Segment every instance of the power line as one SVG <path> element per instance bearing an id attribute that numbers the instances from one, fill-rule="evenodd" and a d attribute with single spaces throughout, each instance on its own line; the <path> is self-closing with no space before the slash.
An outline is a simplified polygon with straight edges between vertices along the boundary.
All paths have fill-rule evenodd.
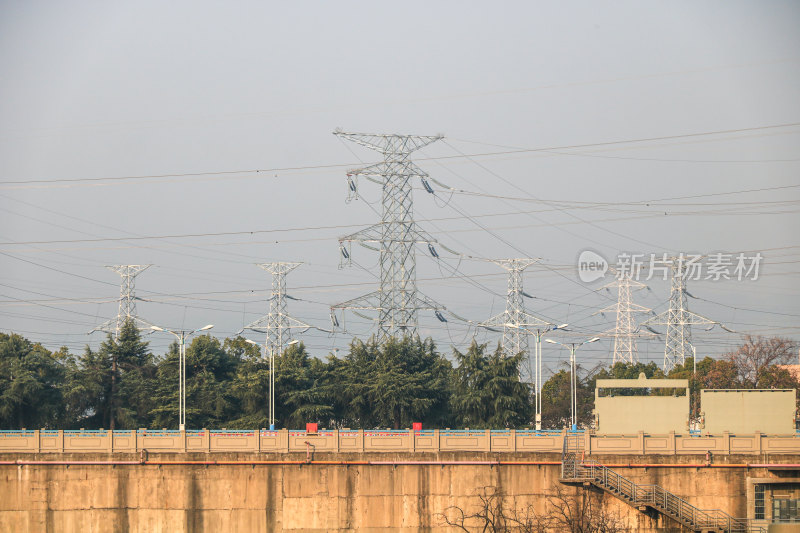
<path id="1" fill-rule="evenodd" d="M 276 167 L 257 169 L 247 169 L 216 171 L 172 173 L 86 178 L 62 178 L 27 180 L 6 180 L 0 181 L 0 185 L 21 185 L 59 183 L 75 183 L 88 182 L 148 180 L 154 179 L 215 176 L 228 176 L 238 174 L 255 174 L 309 170 L 318 170 L 353 167 L 352 163 L 346 164 L 334 164 L 306 165 L 290 167 Z M 455 156 L 445 156 L 422 158 L 417 160 L 443 160 L 460 158 L 483 157 L 524 153 L 530 153 L 569 149 L 608 146 L 623 144 L 643 143 L 682 138 L 694 138 L 698 137 L 793 127 L 799 126 L 800 122 L 788 123 L 751 127 L 648 137 L 589 143 L 533 148 L 519 148 L 501 151 L 472 153 Z"/>

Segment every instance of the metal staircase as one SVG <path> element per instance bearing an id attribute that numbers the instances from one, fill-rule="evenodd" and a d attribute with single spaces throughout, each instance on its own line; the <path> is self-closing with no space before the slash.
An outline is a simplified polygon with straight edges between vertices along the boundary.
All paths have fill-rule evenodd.
<path id="1" fill-rule="evenodd" d="M 561 475 L 560 482 L 565 483 L 589 483 L 640 509 L 651 508 L 662 514 L 671 518 L 691 531 L 702 532 L 747 533 L 765 533 L 765 528 L 750 523 L 748 519 L 734 518 L 720 510 L 702 510 L 657 485 L 639 485 L 595 461 L 586 461 L 583 455 L 584 434 L 569 433 L 565 435 L 562 453 Z"/>

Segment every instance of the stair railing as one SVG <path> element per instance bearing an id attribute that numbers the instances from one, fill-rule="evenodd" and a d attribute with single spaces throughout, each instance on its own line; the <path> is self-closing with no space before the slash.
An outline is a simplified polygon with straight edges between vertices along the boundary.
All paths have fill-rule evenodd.
<path id="1" fill-rule="evenodd" d="M 583 480 L 589 481 L 610 491 L 633 505 L 648 505 L 694 529 L 715 529 L 735 533 L 764 532 L 762 527 L 751 524 L 749 520 L 733 518 L 726 512 L 719 510 L 702 510 L 676 495 L 657 485 L 639 485 L 609 468 L 594 461 L 581 461 L 578 455 L 568 443 L 569 436 L 565 438 L 562 456 L 562 479 Z"/>

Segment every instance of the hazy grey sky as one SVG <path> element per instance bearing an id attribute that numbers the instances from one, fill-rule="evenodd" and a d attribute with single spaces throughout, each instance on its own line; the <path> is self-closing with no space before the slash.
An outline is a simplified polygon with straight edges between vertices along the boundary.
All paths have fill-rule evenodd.
<path id="1" fill-rule="evenodd" d="M 0 13 L 0 330 L 18 332 L 53 349 L 65 344 L 76 352 L 103 339 L 85 332 L 116 314 L 119 278 L 103 265 L 153 263 L 137 280 L 138 314 L 159 325 L 192 328 L 213 322 L 215 336 L 228 336 L 267 311 L 269 276 L 254 263 L 281 260 L 307 263 L 288 276 L 291 314 L 307 322 L 328 328 L 328 306 L 374 290 L 377 253 L 354 246 L 355 266 L 340 270 L 337 238 L 378 221 L 379 186 L 361 181 L 362 198 L 346 204 L 345 169 L 376 161 L 372 152 L 337 140 L 333 130 L 446 136 L 418 154 L 418 165 L 447 186 L 466 191 L 453 194 L 439 186 L 434 197 L 416 184 L 415 212 L 421 226 L 453 250 L 478 258 L 533 256 L 543 261 L 525 275 L 528 310 L 590 335 L 613 326 L 613 316 L 594 314 L 615 296 L 578 281 L 574 267 L 578 254 L 589 247 L 612 259 L 621 251 L 645 253 L 763 251 L 759 281 L 700 281 L 688 287 L 694 296 L 691 307 L 741 332 L 798 337 L 800 158 L 800 10 L 798 2 L 415 2 L 391 5 L 377 2 L 0 2 Z M 506 273 L 489 263 L 443 253 L 439 263 L 419 248 L 419 288 L 463 317 L 479 322 L 504 307 Z M 371 332 L 368 321 L 348 314 L 346 334 L 310 333 L 300 336 L 318 357 Z M 475 330 L 454 320 L 445 325 L 423 312 L 420 332 L 435 337 L 443 351 L 468 344 Z M 695 333 L 699 353 L 721 354 L 740 339 L 718 330 Z M 662 311 L 668 298 L 668 285 L 659 281 L 635 296 L 638 303 Z M 610 340 L 582 348 L 581 358 L 592 364 L 609 359 Z M 660 342 L 641 342 L 640 359 L 663 361 Z M 544 356 L 552 369 L 566 354 L 548 347 Z M 162 354 L 171 339 L 152 335 L 152 348 Z M 497 334 L 478 331 L 478 340 L 496 342 Z"/>

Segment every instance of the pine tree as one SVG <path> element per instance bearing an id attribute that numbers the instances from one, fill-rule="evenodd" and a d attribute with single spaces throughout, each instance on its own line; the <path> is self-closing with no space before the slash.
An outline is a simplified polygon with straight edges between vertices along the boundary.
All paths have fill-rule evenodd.
<path id="1" fill-rule="evenodd" d="M 451 402 L 453 413 L 460 426 L 474 428 L 498 428 L 519 427 L 529 423 L 532 415 L 531 391 L 529 386 L 519 380 L 519 371 L 524 353 L 507 357 L 499 346 L 490 356 L 486 354 L 487 345 L 473 341 L 466 354 L 461 354 L 458 350 L 454 350 L 454 355 L 457 365 L 454 370 Z"/>

